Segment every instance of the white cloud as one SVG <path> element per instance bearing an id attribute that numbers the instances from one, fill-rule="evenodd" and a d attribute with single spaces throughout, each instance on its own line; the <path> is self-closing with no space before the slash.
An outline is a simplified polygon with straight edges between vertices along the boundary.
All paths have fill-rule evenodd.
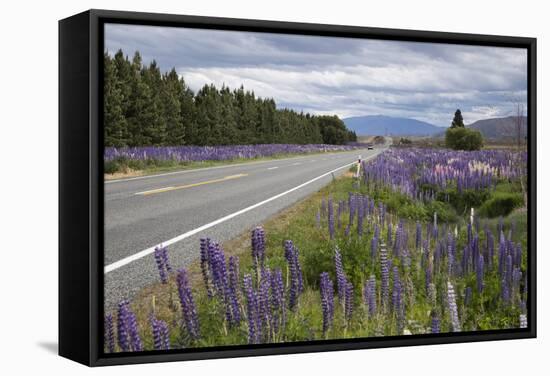
<path id="1" fill-rule="evenodd" d="M 143 26 L 109 25 L 106 29 L 106 46 L 110 53 L 120 48 L 130 55 L 136 50 L 141 51 L 145 63 L 155 59 L 164 70 L 175 67 L 192 89 L 197 90 L 205 84 L 225 85 L 231 88 L 244 87 L 262 97 L 273 97 L 280 107 L 287 107 L 319 114 L 337 114 L 342 117 L 366 114 L 382 114 L 411 117 L 445 126 L 449 124 L 456 108 L 462 108 L 467 123 L 493 116 L 506 116 L 512 107 L 510 98 L 526 98 L 527 55 L 525 50 L 508 48 L 320 37 Z"/>

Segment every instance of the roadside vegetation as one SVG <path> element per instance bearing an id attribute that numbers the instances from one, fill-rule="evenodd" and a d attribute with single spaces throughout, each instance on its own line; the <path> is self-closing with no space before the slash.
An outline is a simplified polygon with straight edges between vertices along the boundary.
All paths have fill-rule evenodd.
<path id="1" fill-rule="evenodd" d="M 295 157 L 302 155 L 311 155 L 323 153 L 331 153 L 349 151 L 360 148 L 367 148 L 366 144 L 356 142 L 345 145 L 311 144 L 303 145 L 285 144 L 238 145 L 228 146 L 184 146 L 174 147 L 162 146 L 123 148 L 108 147 L 104 150 L 104 171 L 106 179 L 135 175 L 145 175 L 159 172 L 209 167 L 230 164 Z"/>
<path id="2" fill-rule="evenodd" d="M 239 238 L 223 244 L 206 237 L 197 246 L 197 262 L 183 270 L 169 263 L 169 250 L 161 247 L 154 254 L 159 271 L 159 283 L 143 290 L 132 302 L 121 302 L 117 311 L 107 313 L 105 320 L 105 350 L 109 352 L 300 341 L 472 331 L 526 327 L 527 219 L 521 192 L 526 176 L 526 153 L 507 151 L 471 151 L 393 149 L 362 165 L 360 178 L 356 179 L 351 172 L 331 183 L 317 193 Z"/>

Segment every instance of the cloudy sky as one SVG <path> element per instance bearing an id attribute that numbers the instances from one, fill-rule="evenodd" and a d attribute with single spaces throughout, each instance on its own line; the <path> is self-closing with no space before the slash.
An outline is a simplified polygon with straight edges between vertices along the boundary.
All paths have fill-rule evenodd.
<path id="1" fill-rule="evenodd" d="M 365 115 L 383 115 L 415 118 L 440 126 L 449 126 L 456 108 L 461 108 L 466 124 L 485 118 L 513 115 L 513 101 L 525 101 L 527 86 L 527 54 L 525 49 L 503 48 L 324 37 L 128 25 L 108 24 L 105 30 L 105 48 L 111 55 L 121 48 L 130 58 L 136 50 L 140 51 L 145 64 L 155 59 L 163 71 L 174 67 L 195 92 L 205 84 L 212 83 L 219 87 L 224 84 L 234 89 L 242 85 L 262 97 L 273 97 L 280 109 L 284 107 L 317 114 L 336 114 L 342 117 Z"/>

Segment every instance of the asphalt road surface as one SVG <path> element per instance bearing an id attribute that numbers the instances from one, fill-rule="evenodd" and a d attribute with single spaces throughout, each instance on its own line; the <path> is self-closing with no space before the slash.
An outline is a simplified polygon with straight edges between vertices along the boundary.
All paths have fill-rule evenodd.
<path id="1" fill-rule="evenodd" d="M 364 160 L 372 158 L 384 150 L 387 146 L 378 146 L 373 150 L 357 150 L 349 152 L 303 156 L 292 158 L 175 172 L 150 176 L 109 181 L 105 181 L 105 232 L 104 257 L 105 309 L 112 309 L 121 299 L 131 299 L 139 289 L 160 279 L 152 252 L 155 246 L 161 243 L 168 246 L 170 260 L 174 269 L 187 265 L 199 256 L 199 241 L 201 237 L 209 237 L 220 243 L 231 239 L 261 223 L 273 215 L 322 188 L 335 176 L 344 173 L 360 154 Z"/>

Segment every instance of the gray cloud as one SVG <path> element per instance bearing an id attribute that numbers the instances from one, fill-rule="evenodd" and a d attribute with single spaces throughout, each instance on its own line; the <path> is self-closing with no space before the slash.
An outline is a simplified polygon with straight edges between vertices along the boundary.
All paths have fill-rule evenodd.
<path id="1" fill-rule="evenodd" d="M 242 85 L 260 96 L 274 98 L 279 106 L 320 114 L 337 114 L 342 117 L 379 114 L 410 117 L 442 126 L 448 126 L 456 108 L 461 108 L 467 124 L 479 119 L 512 114 L 514 100 L 526 101 L 527 77 L 527 50 L 520 49 L 342 38 L 259 33 L 111 24 L 106 26 L 105 43 L 107 51 L 112 54 L 121 48 L 130 58 L 136 50 L 141 52 L 145 64 L 155 59 L 163 70 L 175 68 L 194 91 L 209 83 L 234 87 Z"/>

